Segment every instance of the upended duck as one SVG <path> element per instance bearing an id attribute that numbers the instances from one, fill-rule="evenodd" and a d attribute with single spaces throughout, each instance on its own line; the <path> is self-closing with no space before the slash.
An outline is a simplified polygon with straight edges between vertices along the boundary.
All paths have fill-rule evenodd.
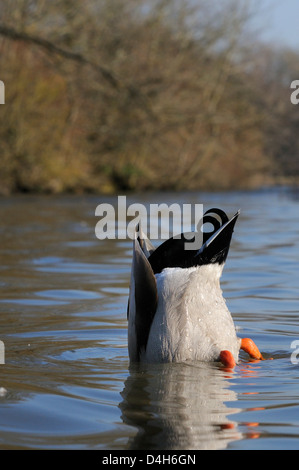
<path id="1" fill-rule="evenodd" d="M 185 249 L 185 243 L 190 241 L 191 233 L 181 234 L 180 238 L 174 237 L 167 240 L 155 249 L 142 231 L 141 227 L 137 224 L 133 246 L 133 257 L 128 308 L 128 349 L 131 362 L 152 362 L 217 361 L 230 368 L 237 364 L 240 349 L 246 351 L 252 358 L 262 360 L 263 357 L 255 343 L 249 338 L 238 338 L 233 320 L 222 294 L 220 279 L 228 253 L 235 224 L 240 213 L 240 210 L 229 220 L 224 211 L 214 208 L 205 212 L 202 221 L 202 225 L 208 222 L 213 224 L 213 232 L 203 233 L 203 242 L 200 250 Z"/>

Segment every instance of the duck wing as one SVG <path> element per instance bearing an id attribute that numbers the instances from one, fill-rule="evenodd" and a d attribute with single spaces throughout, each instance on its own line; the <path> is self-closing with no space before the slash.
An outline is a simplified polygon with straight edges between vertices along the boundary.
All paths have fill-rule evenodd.
<path id="1" fill-rule="evenodd" d="M 153 252 L 153 248 L 150 242 L 140 237 L 139 227 L 136 228 L 135 239 L 133 245 L 133 260 L 131 278 L 131 282 L 127 316 L 129 321 L 131 321 L 131 328 L 135 328 L 135 332 L 132 332 L 135 337 L 135 348 L 137 356 L 135 359 L 139 360 L 141 351 L 146 348 L 150 329 L 157 308 L 158 300 L 158 296 L 156 279 L 151 266 L 147 258 L 146 253 Z M 131 314 L 135 317 L 130 319 Z"/>
<path id="2" fill-rule="evenodd" d="M 150 241 L 146 236 L 142 230 L 141 223 L 139 223 L 136 228 L 135 233 L 136 236 L 137 234 L 137 239 L 143 252 L 147 259 L 155 250 L 155 248 Z"/>

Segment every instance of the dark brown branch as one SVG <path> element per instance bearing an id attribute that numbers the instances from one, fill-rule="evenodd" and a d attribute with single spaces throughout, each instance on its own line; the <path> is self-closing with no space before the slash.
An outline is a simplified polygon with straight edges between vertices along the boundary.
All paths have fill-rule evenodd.
<path id="1" fill-rule="evenodd" d="M 4 36 L 12 40 L 25 42 L 37 45 L 48 52 L 59 55 L 64 58 L 84 64 L 88 65 L 99 71 L 104 79 L 113 87 L 117 89 L 120 88 L 120 83 L 113 73 L 105 67 L 101 65 L 96 64 L 90 61 L 85 57 L 81 54 L 66 50 L 54 44 L 46 39 L 36 36 L 29 35 L 24 32 L 19 32 L 12 28 L 4 25 L 0 23 L 0 35 Z"/>
<path id="2" fill-rule="evenodd" d="M 18 32 L 13 28 L 0 24 L 0 35 L 16 41 L 22 41 L 33 44 L 40 47 L 49 53 L 56 54 L 69 60 L 88 65 L 99 72 L 108 84 L 109 83 L 114 89 L 118 90 L 122 89 L 126 91 L 131 100 L 137 100 L 141 106 L 151 119 L 156 119 L 152 111 L 147 98 L 138 88 L 131 84 L 129 85 L 124 85 L 110 70 L 103 66 L 95 63 L 89 60 L 81 54 L 66 50 L 54 44 L 50 41 L 41 37 L 28 34 L 24 32 Z"/>

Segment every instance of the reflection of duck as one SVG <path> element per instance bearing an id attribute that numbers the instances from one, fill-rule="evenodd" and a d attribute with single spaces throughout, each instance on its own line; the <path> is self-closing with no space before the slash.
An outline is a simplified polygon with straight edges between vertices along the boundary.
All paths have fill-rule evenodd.
<path id="1" fill-rule="evenodd" d="M 230 374 L 211 364 L 197 362 L 199 363 L 169 364 L 138 364 L 131 367 L 130 374 L 125 383 L 120 406 L 124 423 L 138 429 L 137 433 L 129 442 L 130 449 L 165 450 L 171 450 L 222 449 L 227 447 L 228 443 L 243 438 L 235 423 L 228 416 L 240 410 L 225 406 L 225 402 L 234 402 L 237 398 L 235 392 L 229 388 L 229 382 Z"/>
<path id="2" fill-rule="evenodd" d="M 130 360 L 134 362 L 180 362 L 189 360 L 210 361 L 220 361 L 228 367 L 234 367 L 238 359 L 239 348 L 243 349 L 256 359 L 263 359 L 253 340 L 246 338 L 241 340 L 236 335 L 233 320 L 224 300 L 220 286 L 220 278 L 228 252 L 234 227 L 239 215 L 239 211 L 229 220 L 225 213 L 218 209 L 211 209 L 204 214 L 202 223 L 212 223 L 214 228 L 212 233 L 203 233 L 203 243 L 200 249 L 192 250 L 186 248 L 185 244 L 190 241 L 190 234 L 182 234 L 180 238 L 174 237 L 164 242 L 156 250 L 145 237 L 141 229 L 137 228 L 133 248 L 133 259 L 128 314 L 128 343 Z"/>

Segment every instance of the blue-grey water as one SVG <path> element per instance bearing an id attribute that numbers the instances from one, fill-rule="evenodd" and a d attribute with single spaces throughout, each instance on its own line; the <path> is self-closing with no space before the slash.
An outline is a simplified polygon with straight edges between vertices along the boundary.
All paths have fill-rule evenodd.
<path id="1" fill-rule="evenodd" d="M 197 363 L 153 365 L 129 367 L 127 347 L 127 325 L 126 314 L 131 262 L 131 240 L 100 240 L 95 237 L 96 207 L 102 203 L 117 203 L 116 197 L 86 196 L 17 196 L 0 199 L 0 339 L 5 348 L 5 363 L 0 365 L 0 449 L 144 449 L 148 450 L 227 449 L 299 449 L 299 199 L 294 191 L 281 189 L 252 192 L 208 193 L 171 193 L 127 196 L 127 203 L 181 203 L 204 204 L 204 208 L 220 207 L 232 215 L 240 208 L 241 213 L 235 229 L 229 255 L 222 278 L 222 288 L 240 336 L 252 338 L 268 360 L 253 362 L 244 353 L 234 371 L 226 370 L 218 364 Z"/>

